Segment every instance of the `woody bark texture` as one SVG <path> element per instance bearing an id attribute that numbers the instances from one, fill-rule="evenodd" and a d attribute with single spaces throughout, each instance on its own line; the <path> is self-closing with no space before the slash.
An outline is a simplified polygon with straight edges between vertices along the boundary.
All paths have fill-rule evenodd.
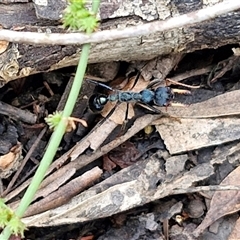
<path id="1" fill-rule="evenodd" d="M 240 10 L 222 15 L 211 20 L 196 24 L 189 27 L 177 28 L 170 31 L 161 32 L 150 34 L 146 36 L 140 36 L 117 40 L 108 41 L 97 44 L 92 44 L 89 63 L 94 63 L 116 61 L 148 60 L 161 55 L 168 55 L 178 53 L 186 53 L 207 48 L 216 48 L 228 44 L 238 44 L 240 37 L 239 33 L 240 23 Z M 62 45 L 31 45 L 20 43 L 11 43 L 4 41 L 0 41 L 0 80 L 3 85 L 12 80 L 27 76 L 36 73 L 49 71 L 68 66 L 77 65 L 82 46 Z M 217 4 L 221 0 L 146 0 L 132 1 L 102 0 L 101 2 L 99 14 L 101 22 L 99 31 L 110 29 L 123 29 L 127 27 L 140 25 L 148 22 L 167 19 L 201 9 L 207 6 Z M 0 1 L 0 22 L 1 28 L 19 31 L 57 33 L 62 33 L 66 32 L 61 26 L 60 16 L 67 3 L 66 0 L 57 1 L 51 0 L 45 2 L 39 1 L 29 2 L 25 0 L 5 0 Z"/>

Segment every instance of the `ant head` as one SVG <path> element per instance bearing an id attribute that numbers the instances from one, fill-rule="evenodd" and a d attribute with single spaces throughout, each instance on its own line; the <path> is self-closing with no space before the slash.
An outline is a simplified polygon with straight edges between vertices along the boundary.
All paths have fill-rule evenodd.
<path id="1" fill-rule="evenodd" d="M 108 97 L 106 95 L 100 94 L 93 94 L 89 99 L 89 100 L 88 104 L 91 111 L 95 113 L 100 112 L 101 112 L 108 101 Z"/>
<path id="2" fill-rule="evenodd" d="M 170 87 L 160 87 L 155 90 L 154 103 L 158 106 L 169 106 L 171 102 L 174 98 L 174 93 Z"/>

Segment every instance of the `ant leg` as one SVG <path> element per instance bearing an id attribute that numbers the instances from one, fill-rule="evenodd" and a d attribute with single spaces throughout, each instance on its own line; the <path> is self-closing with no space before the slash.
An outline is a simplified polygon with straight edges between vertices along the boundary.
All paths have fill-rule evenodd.
<path id="1" fill-rule="evenodd" d="M 134 80 L 133 86 L 130 88 L 133 89 L 135 87 L 141 74 L 141 72 L 139 71 L 136 76 Z"/>
<path id="2" fill-rule="evenodd" d="M 86 78 L 87 81 L 95 84 L 105 88 L 109 90 L 114 91 L 114 89 L 107 85 L 93 80 L 89 79 Z"/>
<path id="3" fill-rule="evenodd" d="M 156 114 L 161 114 L 161 117 L 167 117 L 179 122 L 180 124 L 181 122 L 181 120 L 177 117 L 172 116 L 167 113 L 167 108 L 170 105 L 170 106 L 173 104 L 169 104 L 168 106 L 166 106 L 166 112 L 162 112 L 162 111 L 152 106 L 145 103 L 144 104 L 140 104 L 138 102 L 138 105 L 141 105 L 139 106 L 146 108 L 147 106 L 148 110 L 149 110 Z"/>
<path id="4" fill-rule="evenodd" d="M 172 116 L 167 113 L 163 112 L 160 110 L 152 106 L 145 103 L 143 104 L 138 103 L 138 105 L 142 106 L 140 107 L 145 107 L 146 109 L 146 107 L 150 110 L 157 114 L 161 114 L 163 118 L 164 117 L 167 117 L 173 119 L 173 120 L 178 122 L 181 123 L 181 120 L 177 117 Z M 166 105 L 166 110 L 167 112 L 167 108 L 168 106 L 172 106 L 172 103 L 170 103 L 167 107 Z M 181 105 L 185 107 L 187 105 Z M 180 106 L 179 104 L 178 106 Z"/>
<path id="5" fill-rule="evenodd" d="M 168 82 L 176 85 L 183 86 L 188 88 L 192 88 L 197 89 L 195 88 L 200 88 L 200 86 L 193 86 L 186 84 L 181 83 L 168 78 L 166 80 L 165 78 L 166 86 L 168 86 Z"/>
<path id="6" fill-rule="evenodd" d="M 129 104 L 127 101 L 126 105 L 127 103 L 126 108 L 126 110 L 124 120 L 121 127 L 122 132 L 126 127 L 128 120 L 129 108 Z"/>
<path id="7" fill-rule="evenodd" d="M 127 102 L 126 110 L 124 122 L 125 120 L 127 123 L 128 118 L 129 108 L 129 103 Z"/>
<path id="8" fill-rule="evenodd" d="M 145 63 L 139 71 L 138 69 L 138 72 L 134 80 L 134 83 L 131 89 L 133 89 L 136 85 L 140 76 L 141 76 L 141 72 L 142 72 L 144 68 L 148 63 Z"/>
<path id="9" fill-rule="evenodd" d="M 153 79 L 147 87 L 149 89 L 154 87 L 155 88 L 161 85 L 163 85 L 161 80 L 157 79 L 154 79 L 154 81 Z"/>
<path id="10" fill-rule="evenodd" d="M 162 114 L 162 111 L 158 109 L 153 106 L 150 105 L 146 103 L 142 103 L 138 102 L 135 104 L 137 104 L 142 107 L 151 111 L 154 113 L 158 114 Z"/>

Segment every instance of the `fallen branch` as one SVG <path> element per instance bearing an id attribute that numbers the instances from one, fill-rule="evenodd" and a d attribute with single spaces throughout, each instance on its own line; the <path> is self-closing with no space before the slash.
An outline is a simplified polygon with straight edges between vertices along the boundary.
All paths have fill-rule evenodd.
<path id="1" fill-rule="evenodd" d="M 240 8 L 240 1 L 228 0 L 200 10 L 192 12 L 179 16 L 168 19 L 164 21 L 157 21 L 149 23 L 144 24 L 137 26 L 125 28 L 121 30 L 116 29 L 112 30 L 107 30 L 91 34 L 91 36 L 86 34 L 78 33 L 67 33 L 63 34 L 57 33 L 50 33 L 20 32 L 9 30 L 0 29 L 0 40 L 5 40 L 10 42 L 14 42 L 32 44 L 53 45 L 51 44 L 62 45 L 71 45 L 76 44 L 81 45 L 87 43 L 100 43 L 102 42 L 141 36 L 152 34 L 157 32 L 161 32 L 177 28 L 189 26 L 198 23 L 209 20 L 218 16 L 224 14 L 234 11 Z"/>

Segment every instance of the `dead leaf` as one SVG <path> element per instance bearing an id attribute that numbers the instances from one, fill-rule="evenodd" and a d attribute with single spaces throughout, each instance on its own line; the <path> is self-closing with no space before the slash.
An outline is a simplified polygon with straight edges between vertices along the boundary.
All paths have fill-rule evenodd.
<path id="1" fill-rule="evenodd" d="M 104 156 L 103 161 L 103 168 L 108 171 L 109 171 L 116 167 L 117 165 L 121 167 L 121 168 L 125 168 L 133 164 L 140 158 L 143 153 L 139 150 L 137 148 L 132 142 L 128 141 L 126 141 L 126 142 L 122 144 L 108 153 L 108 154 Z M 146 150 L 147 152 L 147 148 L 145 148 Z"/>
<path id="2" fill-rule="evenodd" d="M 10 149 L 10 152 L 0 157 L 0 178 L 6 178 L 10 176 L 13 172 L 17 170 L 17 169 L 21 163 L 20 162 L 22 150 L 22 147 L 20 143 L 18 143 L 18 144 Z"/>
<path id="3" fill-rule="evenodd" d="M 128 90 L 131 88 L 126 88 L 127 84 L 128 86 L 129 79 L 126 77 L 119 77 L 110 82 L 110 87 L 113 87 L 111 88 L 121 90 L 128 89 Z"/>
<path id="4" fill-rule="evenodd" d="M 140 75 L 136 83 L 136 76 L 130 78 L 128 82 L 124 88 L 120 90 L 127 91 L 139 92 L 142 91 L 144 89 L 146 89 L 149 84 L 149 81 L 147 81 Z"/>
<path id="5" fill-rule="evenodd" d="M 103 158 L 103 169 L 109 172 L 117 166 L 113 161 L 111 161 L 107 155 L 104 155 Z"/>
<path id="6" fill-rule="evenodd" d="M 199 236 L 205 229 L 217 220 L 222 217 L 236 212 L 240 210 L 240 192 L 236 190 L 230 190 L 226 191 L 219 191 L 215 192 L 211 200 L 210 207 L 206 215 L 206 216 L 202 222 L 193 233 L 195 236 Z M 220 185 L 239 185 L 240 177 L 240 166 L 233 171 L 222 181 Z"/>
<path id="7" fill-rule="evenodd" d="M 13 163 L 15 159 L 15 154 L 12 152 L 10 152 L 0 157 L 0 166 L 1 170 L 5 170 L 8 166 L 9 168 L 9 165 Z"/>
<path id="8" fill-rule="evenodd" d="M 227 59 L 221 60 L 223 61 L 218 62 L 217 66 L 218 70 L 220 67 L 220 70 L 216 72 L 214 76 L 211 80 L 210 83 L 214 83 L 215 82 L 225 74 L 226 72 L 231 70 L 234 66 L 234 62 L 236 63 L 238 60 L 239 56 L 238 56 L 235 54 L 231 56 Z"/>
<path id="9" fill-rule="evenodd" d="M 184 54 L 180 53 L 176 53 L 178 54 L 173 54 L 165 56 L 159 56 L 149 61 L 147 61 L 145 65 L 141 67 L 141 73 L 144 78 L 144 79 L 149 80 L 153 78 L 156 78 L 160 80 L 164 85 L 164 80 L 169 73 L 171 71 L 176 68 L 180 60 L 183 58 Z M 139 66 L 139 62 L 135 62 L 138 63 Z"/>

